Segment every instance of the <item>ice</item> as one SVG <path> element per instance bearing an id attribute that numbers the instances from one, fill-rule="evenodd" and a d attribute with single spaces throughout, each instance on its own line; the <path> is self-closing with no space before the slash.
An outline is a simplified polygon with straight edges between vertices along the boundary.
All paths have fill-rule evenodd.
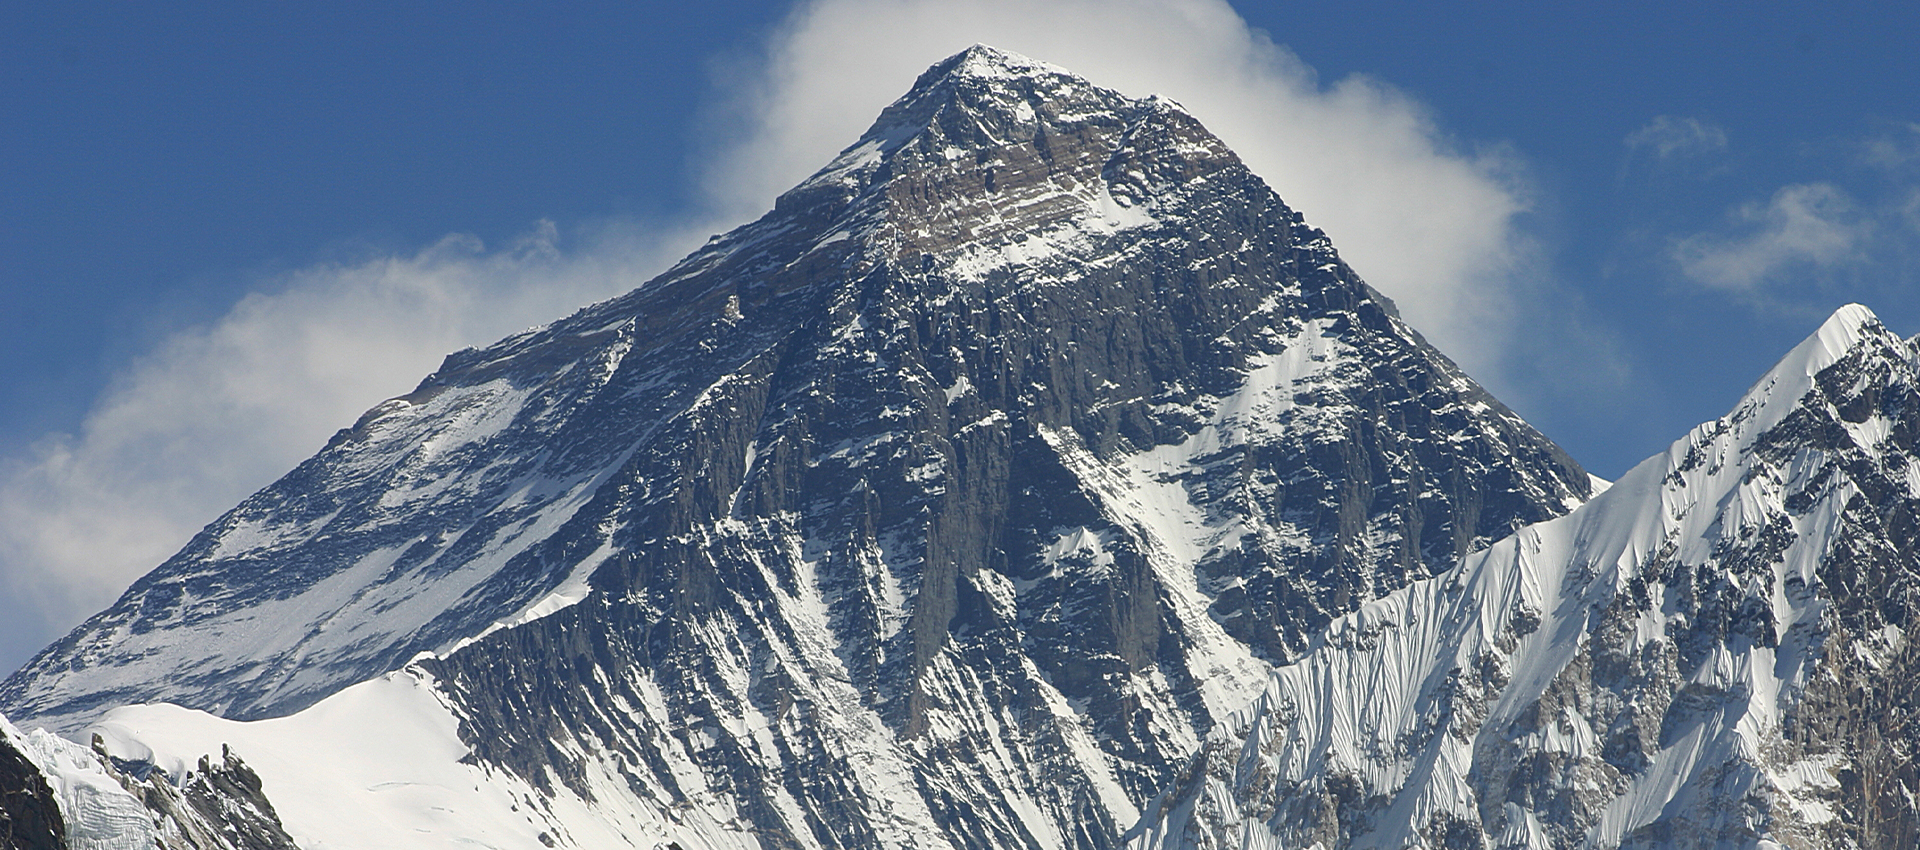
<path id="1" fill-rule="evenodd" d="M 0 734 L 38 768 L 52 790 L 64 824 L 67 850 L 151 850 L 155 845 L 153 826 L 146 808 L 112 776 L 90 749 L 39 729 L 25 734 L 0 716 Z"/>
<path id="2" fill-rule="evenodd" d="M 298 714 L 273 720 L 238 722 L 166 704 L 117 708 L 90 730 L 99 733 L 115 756 L 147 758 L 174 777 L 183 775 L 202 755 L 219 753 L 225 744 L 255 770 L 289 834 L 303 850 L 406 846 L 411 848 L 540 847 L 542 832 L 566 846 L 605 847 L 674 840 L 673 825 L 657 817 L 637 825 L 629 818 L 616 830 L 608 818 L 586 816 L 582 802 L 561 800 L 549 807 L 528 804 L 538 793 L 519 778 L 461 762 L 470 750 L 458 738 L 458 721 L 427 676 L 407 670 L 353 686 Z"/>

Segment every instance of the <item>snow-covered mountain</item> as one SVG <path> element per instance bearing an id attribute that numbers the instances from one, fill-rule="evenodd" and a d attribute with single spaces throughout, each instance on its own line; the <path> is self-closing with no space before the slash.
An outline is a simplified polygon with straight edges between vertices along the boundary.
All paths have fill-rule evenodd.
<path id="1" fill-rule="evenodd" d="M 1916 582 L 1920 580 L 1920 352 L 1859 307 L 1845 307 L 1718 419 L 1605 489 L 1419 338 L 1315 231 L 1176 103 L 1125 98 L 1049 65 L 977 47 L 934 66 L 854 144 L 755 222 L 720 237 L 633 292 L 486 348 L 456 353 L 411 395 L 379 405 L 287 477 L 238 506 L 106 610 L 0 685 L 0 711 L 89 743 L 0 726 L 5 822 L 42 824 L 54 806 L 68 847 L 661 846 L 735 848 L 1916 847 Z"/>
<path id="2" fill-rule="evenodd" d="M 1841 309 L 1749 391 L 1729 415 L 1697 428 L 1570 515 L 1527 527 L 1444 574 L 1371 602 L 1333 624 L 1310 652 L 1277 671 L 1256 703 L 1217 727 L 1185 779 L 1156 802 L 1132 836 L 1134 847 L 1897 848 L 1920 846 L 1916 801 L 1917 620 L 1920 609 L 1920 482 L 1920 352 L 1856 304 Z"/>
<path id="3" fill-rule="evenodd" d="M 809 539 L 886 574 L 883 597 L 856 631 L 898 633 L 925 561 L 944 585 L 1000 554 L 998 513 L 1026 493 L 975 492 L 974 484 L 1049 474 L 1069 490 L 1095 471 L 1111 479 L 1088 487 L 1128 497 L 1175 557 L 1205 562 L 1206 606 L 1262 659 L 1284 659 L 1334 613 L 1452 563 L 1460 553 L 1579 501 L 1590 486 L 1576 465 L 1427 346 L 1220 142 L 1169 101 L 1132 101 L 1052 67 L 981 48 L 941 63 L 829 167 L 781 197 L 768 217 L 720 238 L 635 292 L 483 350 L 458 353 L 413 393 L 376 407 L 308 462 L 220 519 L 123 597 L 0 686 L 0 705 L 17 716 L 70 729 L 108 705 L 159 698 L 240 718 L 275 716 L 486 630 L 581 599 L 596 568 L 616 584 L 697 521 L 822 514 Z M 1102 532 L 1099 499 L 1069 494 L 1044 506 L 1063 515 L 1006 557 L 1056 550 L 1048 563 L 1137 533 Z M 931 618 L 911 629 L 916 672 L 944 640 Z M 826 480 L 844 498 L 858 480 L 877 490 L 835 506 L 815 503 Z M 924 509 L 905 539 L 883 539 Z M 1063 536 L 1091 521 L 1082 546 Z"/>
<path id="4" fill-rule="evenodd" d="M 453 356 L 412 394 L 378 406 L 297 470 L 212 524 L 182 552 L 0 686 L 0 709 L 21 723 L 77 733 L 119 704 L 174 702 L 105 716 L 103 747 L 125 763 L 187 766 L 218 741 L 256 767 L 297 840 L 344 827 L 302 819 L 300 796 L 294 771 L 299 730 L 354 715 L 364 730 L 418 718 L 417 741 L 459 735 L 433 787 L 475 780 L 465 806 L 529 825 L 522 839 L 595 847 L 594 836 L 783 847 L 1109 847 L 1185 764 L 1215 720 L 1244 705 L 1335 616 L 1454 565 L 1464 553 L 1581 503 L 1592 485 L 1580 467 L 1435 352 L 1294 212 L 1176 103 L 1126 98 L 1052 66 L 977 47 L 934 66 L 852 146 L 758 221 L 715 239 L 657 279 L 546 327 Z M 406 771 L 386 747 L 364 759 Z"/>

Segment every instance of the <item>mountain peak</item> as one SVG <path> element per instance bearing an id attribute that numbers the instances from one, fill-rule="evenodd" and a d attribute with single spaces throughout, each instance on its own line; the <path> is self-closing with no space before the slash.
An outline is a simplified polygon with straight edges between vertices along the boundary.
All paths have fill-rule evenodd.
<path id="1" fill-rule="evenodd" d="M 1917 451 L 1920 369 L 1912 344 L 1889 332 L 1868 308 L 1848 303 L 1792 350 L 1727 415 L 1702 424 L 1570 514 L 1533 525 L 1466 557 L 1454 572 L 1408 586 L 1335 622 L 1308 654 L 1276 671 L 1264 695 L 1215 730 L 1184 783 L 1151 805 L 1127 846 L 1168 850 L 1223 846 L 1429 847 L 1781 847 L 1866 847 L 1911 847 L 1920 819 L 1908 784 L 1887 791 L 1836 780 L 1812 787 L 1794 772 L 1815 764 L 1821 776 L 1891 775 L 1860 738 L 1912 726 L 1916 658 L 1912 606 L 1920 563 L 1910 518 L 1920 511 L 1920 487 L 1910 473 Z M 1862 811 L 1906 831 L 1856 825 Z M 1760 816 L 1725 818 L 1747 804 Z M 1861 699 L 1866 693 L 1898 693 L 1900 699 Z"/>
<path id="2" fill-rule="evenodd" d="M 984 44 L 976 44 L 935 65 L 923 74 L 923 79 L 929 76 L 951 76 L 978 79 L 1004 79 L 1059 75 L 1075 77 L 1072 73 L 1060 67 L 1016 53 Z"/>
<path id="3" fill-rule="evenodd" d="M 930 67 L 903 96 L 885 108 L 867 131 L 828 165 L 776 201 L 775 210 L 833 232 L 873 233 L 884 221 L 893 233 L 878 240 L 895 259 L 931 255 L 961 262 L 976 270 L 1005 268 L 1004 239 L 1023 241 L 1027 234 L 1053 233 L 1058 243 L 1090 248 L 1112 232 L 1147 225 L 1211 178 L 1230 186 L 1257 180 L 1219 139 L 1183 110 L 1163 98 L 1134 99 L 1058 67 L 989 46 L 975 45 Z M 1272 194 L 1263 185 L 1256 195 L 1264 199 Z M 954 248 L 972 257 L 955 258 Z"/>
<path id="4" fill-rule="evenodd" d="M 1837 308 L 1820 327 L 1792 349 L 1746 392 L 1736 409 L 1738 417 L 1755 423 L 1749 432 L 1757 435 L 1776 424 L 1793 410 L 1812 387 L 1817 375 L 1867 345 L 1874 345 L 1904 360 L 1907 347 L 1903 340 L 1886 329 L 1870 309 L 1857 303 L 1850 303 Z"/>
<path id="5" fill-rule="evenodd" d="M 1119 93 L 1098 86 L 1065 69 L 991 46 L 976 45 L 945 59 L 921 74 L 907 93 L 886 108 L 851 150 L 878 141 L 888 153 L 931 126 L 943 125 L 950 130 L 967 125 L 984 132 L 967 135 L 969 143 L 989 143 L 1005 140 L 1008 131 L 1071 119 L 1111 114 L 1133 102 Z"/>
<path id="6" fill-rule="evenodd" d="M 1784 357 L 1775 371 L 1784 368 L 1813 375 L 1842 358 L 1866 338 L 1884 330 L 1877 316 L 1866 306 L 1856 303 L 1849 303 L 1836 309 L 1820 327 Z"/>

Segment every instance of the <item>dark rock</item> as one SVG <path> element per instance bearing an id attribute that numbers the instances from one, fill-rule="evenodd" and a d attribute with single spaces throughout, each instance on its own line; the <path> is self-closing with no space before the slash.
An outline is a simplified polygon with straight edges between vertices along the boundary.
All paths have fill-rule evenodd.
<path id="1" fill-rule="evenodd" d="M 5 735 L 0 735 L 0 848 L 7 850 L 65 850 L 65 826 L 52 790 L 36 765 L 17 749 Z"/>

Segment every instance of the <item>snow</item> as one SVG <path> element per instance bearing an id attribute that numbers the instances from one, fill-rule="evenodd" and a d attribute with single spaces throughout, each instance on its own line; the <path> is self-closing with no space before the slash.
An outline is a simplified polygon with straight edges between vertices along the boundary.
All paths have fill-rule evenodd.
<path id="1" fill-rule="evenodd" d="M 167 704 L 129 706 L 114 710 L 88 731 L 99 733 L 115 757 L 150 761 L 173 777 L 184 777 L 202 755 L 219 753 L 224 744 L 257 772 L 288 833 L 303 850 L 381 847 L 434 848 L 543 848 L 541 833 L 565 847 L 648 847 L 685 837 L 685 833 L 656 813 L 630 811 L 594 812 L 585 802 L 566 796 L 544 801 L 519 777 L 461 762 L 470 750 L 458 739 L 458 720 L 427 675 L 410 668 L 350 687 L 298 714 L 270 720 L 239 722 Z M 753 846 L 739 841 L 694 846 Z M 623 795 L 608 795 L 602 801 L 615 807 Z"/>
<path id="2" fill-rule="evenodd" d="M 1131 530 L 1140 540 L 1168 603 L 1187 637 L 1196 644 L 1187 655 L 1205 668 L 1191 670 L 1209 712 L 1218 717 L 1245 705 L 1256 693 L 1271 667 L 1230 635 L 1207 613 L 1211 600 L 1199 586 L 1195 567 L 1215 533 L 1206 532 L 1207 516 L 1171 474 L 1177 462 L 1170 456 L 1149 462 L 1154 468 L 1145 468 L 1138 455 L 1121 465 L 1109 465 L 1092 456 L 1073 434 L 1039 426 L 1039 433 L 1101 501 L 1103 510 L 1116 525 Z"/>
<path id="3" fill-rule="evenodd" d="M 982 44 L 975 44 L 964 51 L 962 60 L 951 73 L 956 76 L 985 80 L 1003 80 L 1042 76 L 1072 76 L 1070 72 L 1060 67 L 1013 52 Z"/>
<path id="4" fill-rule="evenodd" d="M 1064 558 L 1084 559 L 1096 567 L 1111 567 L 1114 563 L 1114 558 L 1106 549 L 1112 545 L 1111 536 L 1082 527 L 1067 529 L 1058 529 L 1055 541 L 1047 546 L 1042 555 L 1042 562 L 1055 570 Z"/>
<path id="5" fill-rule="evenodd" d="M 1290 430 L 1306 430 L 1284 416 L 1295 408 L 1295 395 L 1326 377 L 1327 371 L 1344 363 L 1351 350 L 1332 333 L 1333 319 L 1320 319 L 1305 324 L 1280 353 L 1252 356 L 1246 379 L 1237 391 L 1223 399 L 1201 400 L 1211 408 L 1203 425 L 1181 443 L 1153 447 L 1121 460 L 1116 471 L 1125 479 L 1123 500 L 1133 508 L 1128 513 L 1149 526 L 1155 539 L 1179 560 L 1189 565 L 1198 563 L 1220 547 L 1236 545 L 1240 534 L 1248 530 L 1238 517 L 1215 518 L 1193 503 L 1183 478 L 1204 468 L 1206 459 L 1233 447 L 1258 444 L 1279 437 Z M 1338 416 L 1338 411 L 1322 408 L 1309 411 L 1316 417 Z"/>
<path id="6" fill-rule="evenodd" d="M 1613 482 L 1595 475 L 1589 474 L 1590 498 L 1601 494 L 1611 487 Z"/>
<path id="7" fill-rule="evenodd" d="M 298 715 L 246 724 L 166 704 L 131 706 L 114 710 L 90 731 L 100 734 L 116 757 L 149 760 L 173 777 L 184 777 L 200 757 L 228 745 L 258 773 L 290 836 L 306 850 L 380 846 L 406 835 L 422 846 L 535 846 L 538 832 L 525 818 L 505 817 L 513 804 L 476 768 L 458 763 L 468 750 L 458 741 L 456 720 L 419 676 L 402 672 L 351 687 Z"/>
<path id="8" fill-rule="evenodd" d="M 511 616 L 495 622 L 474 636 L 457 641 L 451 646 L 438 652 L 424 651 L 416 656 L 444 656 L 501 630 L 513 628 L 544 618 L 581 602 L 591 593 L 589 580 L 593 572 L 608 558 L 615 554 L 611 541 L 612 534 L 607 534 L 607 541 L 600 548 L 574 566 L 567 578 L 555 589 Z"/>
<path id="9" fill-rule="evenodd" d="M 1813 376 L 1837 361 L 1872 332 L 1887 334 L 1875 315 L 1863 305 L 1851 303 L 1839 308 L 1811 335 L 1793 349 L 1745 393 L 1732 416 L 1757 415 L 1748 433 L 1758 436 L 1776 425 L 1812 387 Z"/>
<path id="10" fill-rule="evenodd" d="M 133 691 L 149 699 L 177 699 L 219 712 L 239 709 L 215 693 L 195 694 L 196 683 L 219 680 L 252 699 L 249 712 L 282 701 L 298 705 L 391 667 L 394 650 L 442 651 L 488 630 L 533 620 L 584 598 L 586 577 L 605 553 L 521 579 L 528 586 L 486 607 L 479 594 L 499 595 L 501 573 L 527 564 L 520 556 L 561 529 L 630 455 L 617 450 L 600 465 L 569 468 L 520 447 L 541 444 L 559 424 L 555 412 L 603 388 L 631 348 L 631 320 L 583 355 L 584 371 L 564 366 L 537 382 L 496 377 L 465 385 L 431 388 L 377 405 L 357 422 L 349 438 L 304 467 L 301 497 L 266 490 L 209 528 L 203 549 L 188 548 L 177 567 L 156 573 L 156 591 L 169 605 L 110 611 L 76 652 L 83 663 L 54 662 L 36 684 L 36 698 L 56 706 L 64 696 Z M 39 714 L 34 721 L 68 731 L 93 717 Z M 84 662 L 90 655 L 142 659 L 141 664 Z M 224 578 L 235 571 L 255 578 L 241 583 Z"/>
<path id="11" fill-rule="evenodd" d="M 957 376 L 953 385 L 944 389 L 944 394 L 949 406 L 974 390 L 967 375 L 962 374 Z"/>
<path id="12" fill-rule="evenodd" d="M 1060 274 L 1072 274 L 1065 268 L 1073 261 L 1083 260 L 1097 253 L 1106 239 L 1125 230 L 1154 226 L 1161 223 L 1142 207 L 1123 205 L 1116 200 L 1104 184 L 1094 189 L 1081 187 L 1058 194 L 1072 198 L 1079 210 L 1071 217 L 1031 229 L 1021 229 L 1014 238 L 971 240 L 953 249 L 947 257 L 947 273 L 958 281 L 980 281 L 999 271 L 1016 269 L 1053 269 Z M 1006 221 L 993 212 L 988 224 L 1005 225 Z"/>
<path id="13" fill-rule="evenodd" d="M 38 768 L 52 789 L 65 827 L 68 850 L 149 850 L 155 846 L 153 826 L 145 806 L 108 773 L 92 750 L 39 729 L 24 733 L 0 716 L 0 734 Z"/>

